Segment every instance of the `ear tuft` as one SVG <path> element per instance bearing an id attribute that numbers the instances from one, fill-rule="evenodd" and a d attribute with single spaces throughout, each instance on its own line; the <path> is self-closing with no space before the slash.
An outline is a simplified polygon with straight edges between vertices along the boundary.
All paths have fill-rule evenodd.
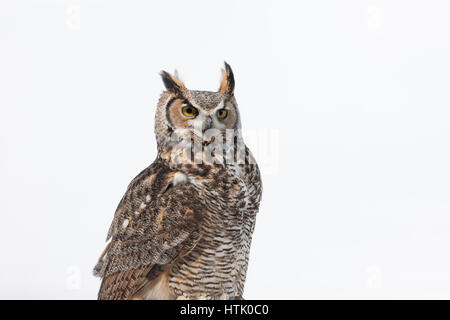
<path id="1" fill-rule="evenodd" d="M 225 67 L 222 71 L 222 76 L 221 83 L 219 88 L 219 92 L 222 93 L 232 95 L 234 94 L 234 89 L 235 85 L 234 76 L 232 70 L 230 66 L 227 62 L 224 62 Z"/>
<path id="2" fill-rule="evenodd" d="M 165 71 L 161 71 L 160 75 L 161 75 L 165 88 L 166 86 L 167 91 L 174 93 L 182 93 L 182 92 L 185 88 L 184 83 L 176 77 Z"/>

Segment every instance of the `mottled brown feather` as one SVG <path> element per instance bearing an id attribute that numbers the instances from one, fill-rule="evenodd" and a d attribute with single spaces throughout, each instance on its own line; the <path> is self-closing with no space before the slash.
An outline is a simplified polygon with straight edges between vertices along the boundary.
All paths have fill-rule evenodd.
<path id="1" fill-rule="evenodd" d="M 154 164 L 137 176 L 130 184 L 124 197 L 123 205 L 119 205 L 113 221 L 114 229 L 111 241 L 108 245 L 95 268 L 95 273 L 104 278 L 99 293 L 99 299 L 129 299 L 147 282 L 158 276 L 159 272 L 178 258 L 193 248 L 200 237 L 199 230 L 201 224 L 203 208 L 199 205 L 191 202 L 195 194 L 193 187 L 179 185 L 170 187 L 175 173 L 162 162 L 157 160 Z M 125 228 L 123 227 L 125 219 L 129 221 Z M 136 211 L 141 211 L 137 216 Z"/>

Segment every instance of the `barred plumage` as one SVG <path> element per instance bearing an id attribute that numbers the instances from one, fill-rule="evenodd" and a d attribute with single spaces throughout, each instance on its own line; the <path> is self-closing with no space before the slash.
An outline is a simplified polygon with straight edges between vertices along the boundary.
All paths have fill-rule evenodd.
<path id="1" fill-rule="evenodd" d="M 157 109 L 155 128 L 158 145 L 158 156 L 154 163 L 140 173 L 130 184 L 117 209 L 108 234 L 109 243 L 94 269 L 94 273 L 103 278 L 98 299 L 242 299 L 248 262 L 251 240 L 262 191 L 262 187 L 258 167 L 249 150 L 243 143 L 240 128 L 240 119 L 234 94 L 234 78 L 230 67 L 226 63 L 219 92 L 189 91 L 180 80 L 163 71 L 162 76 L 167 90 L 161 96 Z M 214 135 L 208 137 L 206 131 L 214 129 Z M 232 141 L 218 146 L 218 141 Z M 233 131 L 232 139 L 228 139 L 229 130 Z"/>

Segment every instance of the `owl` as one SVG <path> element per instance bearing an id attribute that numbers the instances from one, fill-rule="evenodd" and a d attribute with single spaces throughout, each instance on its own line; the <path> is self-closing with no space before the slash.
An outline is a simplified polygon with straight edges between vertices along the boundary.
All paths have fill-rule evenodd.
<path id="1" fill-rule="evenodd" d="M 251 242 L 262 193 L 262 184 L 258 167 L 253 156 L 244 143 L 241 133 L 241 120 L 234 93 L 235 81 L 231 67 L 225 63 L 218 92 L 189 90 L 177 75 L 162 71 L 161 75 L 166 90 L 161 95 L 157 106 L 155 122 L 155 132 L 157 143 L 157 156 L 155 161 L 132 180 L 118 206 L 107 236 L 108 243 L 94 268 L 94 274 L 102 278 L 98 299 L 136 299 L 141 300 L 164 299 L 242 299 L 247 270 Z"/>

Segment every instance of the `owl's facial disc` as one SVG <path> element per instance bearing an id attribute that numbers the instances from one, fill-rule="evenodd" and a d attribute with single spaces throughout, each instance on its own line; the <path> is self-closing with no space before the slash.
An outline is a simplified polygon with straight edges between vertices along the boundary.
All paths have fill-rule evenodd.
<path id="1" fill-rule="evenodd" d="M 184 98 L 172 98 L 167 105 L 167 120 L 174 130 L 179 129 L 187 129 L 193 132 L 197 135 L 201 135 L 210 129 L 215 129 L 221 131 L 228 129 L 233 129 L 237 118 L 235 107 L 230 101 L 222 101 L 214 107 L 203 107 Z"/>

